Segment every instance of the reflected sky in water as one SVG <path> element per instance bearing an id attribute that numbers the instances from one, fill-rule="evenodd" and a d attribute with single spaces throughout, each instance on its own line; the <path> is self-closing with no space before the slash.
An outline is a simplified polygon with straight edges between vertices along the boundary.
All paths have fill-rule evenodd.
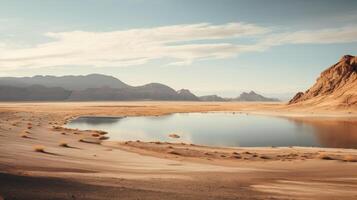
<path id="1" fill-rule="evenodd" d="M 148 116 L 115 118 L 111 117 L 81 117 L 68 123 L 67 127 L 85 130 L 103 130 L 109 132 L 108 136 L 113 140 L 119 141 L 128 140 L 182 142 L 205 145 L 220 146 L 236 146 L 251 147 L 274 146 L 305 146 L 326 147 L 357 148 L 357 123 L 332 121 L 334 123 L 316 123 L 292 120 L 290 119 L 267 116 L 226 113 L 178 113 L 164 116 Z M 174 133 L 180 135 L 179 139 L 170 138 L 168 135 Z"/>

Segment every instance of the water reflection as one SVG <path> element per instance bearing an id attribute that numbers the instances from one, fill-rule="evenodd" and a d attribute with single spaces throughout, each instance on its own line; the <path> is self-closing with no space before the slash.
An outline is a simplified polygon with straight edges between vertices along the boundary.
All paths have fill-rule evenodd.
<path id="1" fill-rule="evenodd" d="M 355 121 L 317 120 L 310 120 L 279 118 L 275 117 L 226 113 L 199 113 L 179 114 L 159 116 L 126 117 L 120 118 L 104 117 L 81 117 L 69 123 L 67 127 L 83 129 L 99 129 L 109 132 L 109 136 L 111 140 L 131 140 L 154 141 L 183 142 L 216 146 L 307 146 L 330 147 L 357 148 L 357 124 Z M 180 138 L 176 139 L 167 136 L 172 133 L 180 134 Z"/>
<path id="2" fill-rule="evenodd" d="M 300 119 L 298 123 L 305 124 L 310 126 L 314 129 L 314 133 L 321 145 L 325 147 L 342 148 L 357 148 L 357 122 L 350 120 L 321 120 L 317 119 L 313 120 L 304 120 Z"/>

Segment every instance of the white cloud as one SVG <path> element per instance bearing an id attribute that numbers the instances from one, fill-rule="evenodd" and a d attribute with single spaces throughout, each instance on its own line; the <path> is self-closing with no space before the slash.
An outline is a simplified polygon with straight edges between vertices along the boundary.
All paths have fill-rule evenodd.
<path id="1" fill-rule="evenodd" d="M 106 32 L 87 32 L 83 31 L 57 32 L 46 33 L 45 36 L 51 39 L 52 41 L 25 48 L 13 48 L 0 42 L 0 66 L 1 70 L 28 67 L 36 68 L 40 67 L 68 65 L 91 66 L 103 67 L 108 66 L 121 67 L 119 66 L 141 65 L 156 59 L 167 58 L 172 61 L 168 64 L 177 65 L 189 65 L 193 62 L 199 60 L 228 58 L 246 52 L 254 52 L 266 50 L 273 46 L 288 44 L 327 43 L 334 43 L 357 42 L 357 27 L 353 26 L 320 30 L 307 30 L 292 32 L 282 32 L 277 29 L 273 29 L 252 24 L 242 23 L 231 23 L 219 25 L 214 25 L 206 23 L 196 24 L 179 25 L 139 29 L 134 29 Z M 243 45 L 232 42 L 231 38 L 241 38 L 246 39 L 253 43 Z M 255 40 L 248 40 L 253 37 Z"/>
<path id="2" fill-rule="evenodd" d="M 47 33 L 46 36 L 55 40 L 29 48 L 17 49 L 0 49 L 0 66 L 3 67 L 13 68 L 25 66 L 31 67 L 39 67 L 59 65 L 81 65 L 104 66 L 123 66 L 143 64 L 155 59 L 164 58 L 170 58 L 178 62 L 191 62 L 197 59 L 212 58 L 220 58 L 230 56 L 237 53 L 239 49 L 232 44 L 218 43 L 201 44 L 196 42 L 199 40 L 207 40 L 259 35 L 270 31 L 265 28 L 250 24 L 238 23 L 232 23 L 220 25 L 203 24 L 180 25 L 143 29 L 134 29 L 121 31 L 103 32 L 89 32 L 79 31 L 55 33 Z M 180 44 L 180 42 L 192 42 L 192 44 Z"/>
<path id="3" fill-rule="evenodd" d="M 277 33 L 265 38 L 263 43 L 268 46 L 273 46 L 287 44 L 325 44 L 340 43 L 357 42 L 357 26 L 346 26 L 348 27 L 336 28 L 324 29 L 320 30 L 306 31 L 307 30 L 302 31 L 283 33 Z"/>

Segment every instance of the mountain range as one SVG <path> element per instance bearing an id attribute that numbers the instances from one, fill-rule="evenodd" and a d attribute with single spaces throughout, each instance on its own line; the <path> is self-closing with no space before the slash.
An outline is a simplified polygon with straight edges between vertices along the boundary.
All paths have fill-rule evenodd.
<path id="1" fill-rule="evenodd" d="M 140 86 L 131 86 L 112 76 L 97 74 L 92 74 L 84 76 L 38 76 L 28 77 L 0 77 L 0 101 L 120 101 L 143 100 L 187 101 L 276 101 L 276 99 L 267 98 L 257 94 L 253 91 L 249 93 L 242 93 L 238 98 L 223 98 L 216 95 L 212 95 L 199 97 L 186 89 L 182 89 L 177 91 L 166 85 L 158 83 L 152 83 Z"/>

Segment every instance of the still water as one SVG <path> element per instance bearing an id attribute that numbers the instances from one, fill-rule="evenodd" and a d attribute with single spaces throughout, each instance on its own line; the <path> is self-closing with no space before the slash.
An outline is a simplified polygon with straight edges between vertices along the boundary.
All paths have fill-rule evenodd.
<path id="1" fill-rule="evenodd" d="M 216 112 L 218 113 L 180 113 L 161 116 L 118 117 L 81 117 L 71 121 L 66 126 L 70 128 L 77 128 L 83 130 L 103 130 L 109 133 L 110 140 L 121 141 L 133 140 L 171 142 L 181 142 L 215 146 L 255 147 L 274 146 L 303 146 L 349 148 L 357 148 L 357 123 L 347 120 L 343 121 L 329 120 L 323 120 L 307 121 L 267 116 Z M 177 134 L 181 138 L 172 138 L 168 136 L 171 134 Z"/>

